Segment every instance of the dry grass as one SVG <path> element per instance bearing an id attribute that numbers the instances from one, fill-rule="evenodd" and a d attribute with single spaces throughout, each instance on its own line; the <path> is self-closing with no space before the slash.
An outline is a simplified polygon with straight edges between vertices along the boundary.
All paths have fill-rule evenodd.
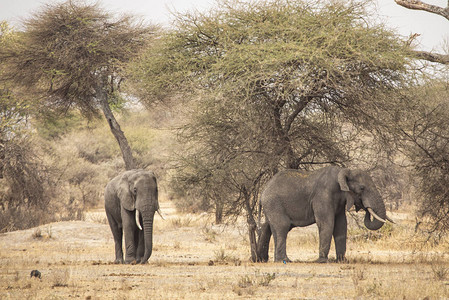
<path id="1" fill-rule="evenodd" d="M 150 299 L 296 299 L 300 298 L 317 299 L 441 299 L 449 297 L 449 267 L 448 242 L 444 241 L 438 245 L 426 245 L 418 242 L 422 237 L 415 235 L 413 220 L 403 219 L 386 234 L 371 240 L 358 237 L 348 239 L 348 263 L 315 264 L 308 262 L 316 258 L 318 246 L 315 227 L 295 229 L 288 236 L 288 254 L 296 263 L 249 263 L 249 249 L 243 222 L 225 226 L 211 225 L 209 215 L 178 215 L 169 202 L 162 202 L 161 206 L 168 220 L 155 219 L 154 252 L 147 265 L 113 265 L 113 239 L 108 227 L 99 216 L 101 211 L 96 211 L 93 218 L 86 217 L 86 221 L 62 222 L 22 231 L 0 234 L 0 299 L 133 299 L 139 297 Z M 42 273 L 42 279 L 30 278 L 30 272 L 36 268 Z M 274 251 L 271 244 L 270 257 Z M 39 230 L 42 237 L 36 237 Z M 45 238 L 50 232 L 51 238 Z"/>

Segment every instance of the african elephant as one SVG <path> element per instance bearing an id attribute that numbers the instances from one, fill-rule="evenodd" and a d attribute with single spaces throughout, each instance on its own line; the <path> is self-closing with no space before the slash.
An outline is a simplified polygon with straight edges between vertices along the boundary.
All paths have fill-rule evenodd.
<path id="1" fill-rule="evenodd" d="M 277 173 L 267 184 L 261 196 L 261 203 L 266 219 L 266 223 L 262 225 L 258 246 L 258 254 L 262 261 L 267 261 L 270 237 L 273 233 L 275 246 L 274 261 L 290 261 L 286 253 L 286 240 L 288 232 L 295 227 L 303 227 L 316 223 L 319 231 L 319 257 L 317 262 L 327 262 L 332 236 L 334 237 L 337 261 L 345 260 L 347 229 L 347 222 L 345 210 L 349 210 L 354 204 L 357 211 L 363 208 L 366 212 L 364 220 L 365 226 L 371 230 L 379 230 L 387 220 L 394 222 L 387 216 L 384 203 L 370 176 L 366 172 L 359 170 L 352 170 L 335 166 L 328 166 L 312 172 L 307 172 L 289 169 Z"/>
<path id="2" fill-rule="evenodd" d="M 152 253 L 152 245 L 153 225 L 154 215 L 157 210 L 160 214 L 158 199 L 158 191 L 156 178 L 153 172 L 139 169 L 127 171 L 113 178 L 107 185 L 105 191 L 105 208 L 107 217 L 115 242 L 115 263 L 123 263 L 123 252 L 122 248 L 123 232 L 125 237 L 125 246 L 126 250 L 125 263 L 146 263 Z M 143 222 L 143 229 L 141 225 Z"/>

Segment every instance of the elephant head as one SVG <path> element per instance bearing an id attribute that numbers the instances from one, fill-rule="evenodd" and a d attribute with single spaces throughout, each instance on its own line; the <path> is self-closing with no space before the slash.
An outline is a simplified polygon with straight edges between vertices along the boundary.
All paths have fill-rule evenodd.
<path id="1" fill-rule="evenodd" d="M 367 228 L 371 230 L 379 230 L 387 220 L 394 223 L 386 214 L 385 206 L 381 196 L 370 176 L 366 172 L 359 170 L 341 169 L 337 178 L 341 191 L 345 192 L 347 201 L 346 205 L 347 211 L 354 205 L 356 206 L 356 210 L 364 209 L 366 212 L 364 220 L 364 223 Z"/>
<path id="2" fill-rule="evenodd" d="M 152 245 L 153 225 L 154 215 L 157 210 L 159 214 L 161 214 L 159 208 L 157 183 L 155 175 L 151 172 L 142 170 L 132 170 L 124 173 L 120 180 L 117 195 L 120 200 L 122 208 L 126 209 L 128 211 L 135 211 L 135 219 L 137 227 L 144 232 L 144 242 L 145 250 L 140 262 L 144 263 L 148 260 L 152 253 Z"/>

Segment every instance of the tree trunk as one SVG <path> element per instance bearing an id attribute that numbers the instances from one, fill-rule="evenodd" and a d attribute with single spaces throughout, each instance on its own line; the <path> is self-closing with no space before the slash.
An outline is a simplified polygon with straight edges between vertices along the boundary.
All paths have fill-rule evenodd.
<path id="1" fill-rule="evenodd" d="M 215 204 L 215 223 L 218 224 L 222 224 L 223 220 L 223 204 L 220 202 L 223 200 L 219 199 Z"/>
<path id="2" fill-rule="evenodd" d="M 256 231 L 257 227 L 255 223 L 254 221 L 254 223 L 249 220 L 248 221 L 248 226 L 250 243 L 251 253 L 251 260 L 252 262 L 256 262 L 260 261 L 260 258 L 258 256 L 258 250 L 257 252 L 258 246 L 256 236 Z"/>
<path id="3" fill-rule="evenodd" d="M 0 179 L 4 178 L 3 177 L 4 162 L 5 158 L 5 153 L 4 144 L 2 140 L 0 140 Z"/>
<path id="4" fill-rule="evenodd" d="M 96 96 L 100 103 L 104 115 L 108 123 L 112 133 L 116 139 L 119 145 L 125 165 L 126 170 L 136 169 L 135 161 L 133 156 L 132 151 L 125 136 L 123 131 L 121 129 L 119 124 L 115 118 L 109 105 L 107 91 L 100 86 L 96 90 Z"/>
<path id="5" fill-rule="evenodd" d="M 243 192 L 245 200 L 245 207 L 247 214 L 247 220 L 249 237 L 251 253 L 251 261 L 253 262 L 257 262 L 261 260 L 258 256 L 258 250 L 257 252 L 258 247 L 256 235 L 257 225 L 255 220 L 254 220 L 252 207 L 250 204 L 251 195 L 244 190 Z"/>
<path id="6" fill-rule="evenodd" d="M 301 101 L 299 101 L 294 109 L 283 124 L 282 120 L 281 111 L 282 107 L 285 105 L 285 101 L 274 107 L 273 112 L 274 123 L 275 133 L 278 137 L 280 145 L 278 153 L 285 157 L 285 161 L 287 168 L 293 169 L 297 169 L 300 165 L 301 159 L 297 157 L 295 153 L 291 144 L 290 135 L 290 130 L 293 123 L 297 117 L 305 108 L 308 104 L 313 98 L 312 96 L 307 96 Z"/>

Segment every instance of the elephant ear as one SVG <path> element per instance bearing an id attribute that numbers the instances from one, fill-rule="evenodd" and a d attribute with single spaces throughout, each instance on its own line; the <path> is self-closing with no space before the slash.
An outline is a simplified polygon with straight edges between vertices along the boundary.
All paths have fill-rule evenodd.
<path id="1" fill-rule="evenodd" d="M 125 173 L 120 180 L 118 189 L 117 194 L 120 200 L 121 204 L 121 206 L 127 210 L 132 211 L 135 209 L 135 203 L 132 196 L 130 189 L 129 180 L 127 175 Z"/>
<path id="2" fill-rule="evenodd" d="M 350 209 L 354 204 L 354 199 L 351 193 L 352 192 L 344 192 L 346 199 L 346 210 L 349 211 Z"/>
<path id="3" fill-rule="evenodd" d="M 337 180 L 340 186 L 341 191 L 347 192 L 351 191 L 350 190 L 348 186 L 347 179 L 349 175 L 350 171 L 350 170 L 346 168 L 339 171 L 338 176 Z"/>
<path id="4" fill-rule="evenodd" d="M 340 171 L 337 179 L 340 186 L 341 191 L 343 191 L 346 199 L 346 210 L 349 211 L 350 209 L 354 204 L 354 199 L 348 185 L 347 181 L 350 171 L 349 169 L 345 168 Z"/>

